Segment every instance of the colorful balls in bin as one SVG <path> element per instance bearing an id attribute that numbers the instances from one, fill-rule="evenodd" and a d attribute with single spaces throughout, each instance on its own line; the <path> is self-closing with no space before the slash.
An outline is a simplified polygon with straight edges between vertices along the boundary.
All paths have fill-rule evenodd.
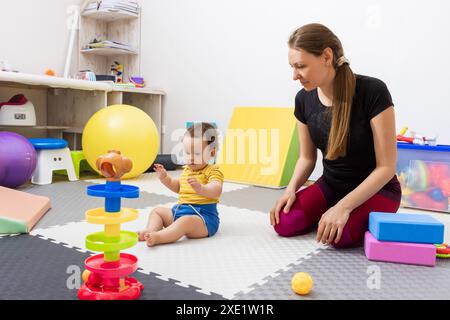
<path id="1" fill-rule="evenodd" d="M 430 162 L 432 163 L 427 163 L 427 165 L 429 180 L 431 186 L 439 186 L 442 181 L 446 179 L 450 178 L 450 165 L 449 163 L 439 162 Z"/>
<path id="2" fill-rule="evenodd" d="M 407 186 L 415 191 L 425 191 L 429 184 L 428 170 L 426 165 L 424 161 L 420 160 L 414 160 L 411 164 L 408 175 L 407 180 Z"/>
<path id="3" fill-rule="evenodd" d="M 431 198 L 435 201 L 441 201 L 445 200 L 446 197 L 445 197 L 440 188 L 434 188 L 428 192 Z"/>
<path id="4" fill-rule="evenodd" d="M 82 140 L 83 151 L 86 159 L 92 168 L 96 168 L 96 161 L 99 156 L 106 154 L 111 150 L 118 150 L 133 162 L 133 167 L 131 171 L 123 176 L 123 179 L 133 178 L 144 172 L 151 166 L 157 155 L 159 148 L 159 136 L 157 128 L 154 122 L 147 113 L 140 109 L 129 105 L 114 105 L 102 109 L 94 114 L 87 123 L 84 129 Z"/>
<path id="5" fill-rule="evenodd" d="M 445 197 L 449 197 L 450 199 L 450 175 L 449 178 L 441 181 L 440 183 L 440 187 Z"/>

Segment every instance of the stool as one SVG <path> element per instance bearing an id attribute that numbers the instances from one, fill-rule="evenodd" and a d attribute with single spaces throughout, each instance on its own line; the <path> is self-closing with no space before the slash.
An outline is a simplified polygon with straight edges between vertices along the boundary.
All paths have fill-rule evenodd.
<path id="1" fill-rule="evenodd" d="M 52 183 L 53 171 L 65 169 L 66 170 L 70 181 L 76 181 L 77 179 L 75 173 L 70 151 L 67 143 L 64 139 L 44 138 L 33 138 L 29 140 L 36 150 L 37 152 L 37 165 L 32 177 L 31 183 L 36 184 L 43 185 Z"/>
<path id="2" fill-rule="evenodd" d="M 75 172 L 77 179 L 80 179 L 80 176 L 81 172 L 91 172 L 97 175 L 98 175 L 96 171 L 89 165 L 86 159 L 82 150 L 74 150 L 72 151 L 71 152 L 71 156 Z M 66 170 L 59 170 L 54 172 L 58 174 L 67 176 L 67 174 Z"/>

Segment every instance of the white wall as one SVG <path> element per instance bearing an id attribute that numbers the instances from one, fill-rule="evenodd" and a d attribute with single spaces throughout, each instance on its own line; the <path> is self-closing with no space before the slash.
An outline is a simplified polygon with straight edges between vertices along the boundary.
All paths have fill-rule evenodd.
<path id="1" fill-rule="evenodd" d="M 351 0 L 346 1 L 250 0 L 231 0 L 223 1 L 199 0 L 182 1 L 174 0 L 144 0 L 142 35 L 143 73 L 151 85 L 164 88 L 167 92 L 165 121 L 169 133 L 189 119 L 217 120 L 221 129 L 225 130 L 234 106 L 293 106 L 293 99 L 300 86 L 291 80 L 291 70 L 287 62 L 286 41 L 291 31 L 305 23 L 318 22 L 327 25 L 340 37 L 354 72 L 379 77 L 388 84 L 396 106 L 398 127 L 406 125 L 415 130 L 427 134 L 439 134 L 439 142 L 450 144 L 449 111 L 450 104 L 447 94 L 450 88 L 450 2 L 446 0 L 422 1 L 392 1 L 388 0 L 366 1 Z M 166 147 L 171 144 L 170 139 L 166 136 Z"/>
<path id="2" fill-rule="evenodd" d="M 225 1 L 197 0 L 143 0 L 142 45 L 142 72 L 150 86 L 163 88 L 167 93 L 165 108 L 166 135 L 164 152 L 169 153 L 173 144 L 169 133 L 183 126 L 186 120 L 217 121 L 221 130 L 225 130 L 234 106 L 291 106 L 299 85 L 291 80 L 291 70 L 287 62 L 286 41 L 291 31 L 306 23 L 319 22 L 328 26 L 340 37 L 347 55 L 355 72 L 382 78 L 389 86 L 396 106 L 398 127 L 405 125 L 427 134 L 436 133 L 440 135 L 440 143 L 450 144 L 448 88 L 450 69 L 450 2 L 446 0 L 420 1 L 391 1 L 387 0 L 367 1 L 350 0 L 344 1 L 325 0 L 320 2 L 291 0 L 229 0 Z M 69 33 L 67 26 L 67 6 L 81 1 L 69 0 L 16 1 L 2 1 L 0 8 L 0 60 L 7 60 L 19 71 L 42 74 L 45 68 L 52 68 L 62 75 Z"/>
<path id="3" fill-rule="evenodd" d="M 26 73 L 40 74 L 44 74 L 45 70 L 49 68 L 55 70 L 58 75 L 62 76 L 65 62 L 67 48 L 69 40 L 69 30 L 67 26 L 71 16 L 66 10 L 73 4 L 82 4 L 75 0 L 19 0 L 17 1 L 1 1 L 0 6 L 0 61 L 7 60 L 14 68 Z M 76 53 L 74 53 L 74 61 L 76 64 Z"/>

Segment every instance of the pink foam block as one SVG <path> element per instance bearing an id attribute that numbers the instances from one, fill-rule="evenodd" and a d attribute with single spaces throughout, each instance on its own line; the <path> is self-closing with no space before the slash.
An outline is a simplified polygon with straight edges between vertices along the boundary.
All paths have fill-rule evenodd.
<path id="1" fill-rule="evenodd" d="M 35 225 L 51 207 L 51 203 L 49 198 L 35 195 L 3 187 L 0 186 L 0 234 L 5 233 L 23 233 L 30 232 Z"/>
<path id="2" fill-rule="evenodd" d="M 365 252 L 366 256 L 369 260 L 389 262 L 409 264 L 417 265 L 432 266 L 436 266 L 436 249 L 435 245 L 427 244 L 406 243 L 396 242 L 390 242 L 378 241 L 368 230 L 365 235 Z"/>

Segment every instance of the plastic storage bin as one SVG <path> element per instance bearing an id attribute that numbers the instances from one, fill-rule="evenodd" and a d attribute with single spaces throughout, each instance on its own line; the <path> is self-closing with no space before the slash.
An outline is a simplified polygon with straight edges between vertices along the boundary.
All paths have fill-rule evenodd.
<path id="1" fill-rule="evenodd" d="M 397 172 L 402 188 L 402 207 L 408 207 L 450 213 L 450 146 L 446 145 L 428 146 L 423 146 L 399 142 L 397 145 L 398 149 Z"/>

